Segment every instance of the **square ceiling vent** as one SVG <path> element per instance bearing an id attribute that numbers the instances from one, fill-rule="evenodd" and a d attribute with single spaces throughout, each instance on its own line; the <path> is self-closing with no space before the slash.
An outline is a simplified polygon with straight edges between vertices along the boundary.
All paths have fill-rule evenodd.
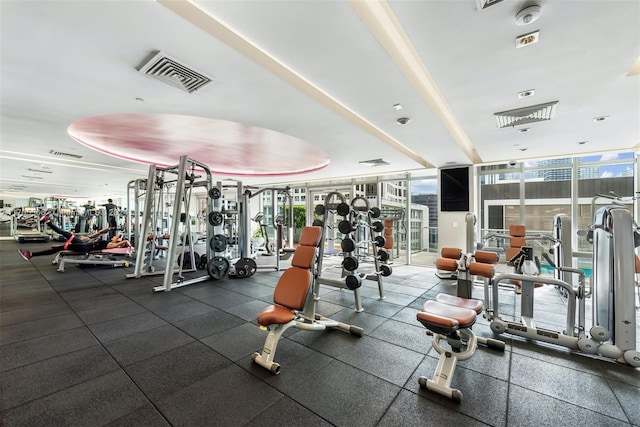
<path id="1" fill-rule="evenodd" d="M 378 166 L 389 165 L 389 163 L 384 160 L 380 158 L 377 159 L 375 159 L 362 161 L 358 162 L 361 164 L 365 164 L 374 167 Z"/>
<path id="2" fill-rule="evenodd" d="M 201 72 L 159 51 L 156 53 L 138 69 L 140 73 L 159 80 L 190 93 L 196 91 L 214 80 Z"/>
<path id="3" fill-rule="evenodd" d="M 527 107 L 494 113 L 497 121 L 498 128 L 511 127 L 536 122 L 550 120 L 553 118 L 558 101 L 551 102 Z"/>

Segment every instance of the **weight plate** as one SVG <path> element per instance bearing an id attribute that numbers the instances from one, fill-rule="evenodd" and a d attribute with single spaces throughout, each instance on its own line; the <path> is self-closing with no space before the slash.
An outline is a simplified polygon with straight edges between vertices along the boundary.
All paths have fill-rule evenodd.
<path id="1" fill-rule="evenodd" d="M 372 218 L 376 218 L 380 217 L 381 213 L 380 209 L 378 207 L 374 207 L 370 209 L 370 214 Z"/>
<path id="2" fill-rule="evenodd" d="M 325 214 L 325 209 L 324 205 L 316 205 L 314 209 L 315 214 L 319 215 L 321 216 Z"/>
<path id="3" fill-rule="evenodd" d="M 236 271 L 236 275 L 239 277 L 248 277 L 253 275 L 257 270 L 257 264 L 253 259 L 249 258 L 240 258 L 234 266 Z"/>
<path id="4" fill-rule="evenodd" d="M 344 252 L 353 252 L 355 249 L 355 244 L 354 240 L 349 238 L 346 238 L 341 241 L 341 247 Z"/>
<path id="5" fill-rule="evenodd" d="M 221 234 L 215 234 L 210 240 L 210 248 L 215 252 L 223 252 L 226 248 L 228 244 L 227 238 L 225 235 Z"/>
<path id="6" fill-rule="evenodd" d="M 209 223 L 213 226 L 217 226 L 221 225 L 224 221 L 224 218 L 221 212 L 213 211 L 209 213 L 208 217 Z"/>
<path id="7" fill-rule="evenodd" d="M 392 268 L 388 265 L 381 265 L 380 268 L 380 274 L 384 277 L 390 276 L 392 273 Z"/>
<path id="8" fill-rule="evenodd" d="M 382 222 L 380 221 L 374 221 L 371 226 L 373 230 L 373 231 L 378 233 L 383 231 L 384 230 L 384 226 Z"/>
<path id="9" fill-rule="evenodd" d="M 221 192 L 217 187 L 213 187 L 209 189 L 208 194 L 210 198 L 215 200 L 220 198 L 221 196 Z"/>
<path id="10" fill-rule="evenodd" d="M 380 261 L 385 262 L 389 260 L 389 253 L 387 250 L 383 249 L 379 249 L 377 253 L 380 260 Z"/>
<path id="11" fill-rule="evenodd" d="M 336 212 L 340 215 L 342 216 L 346 216 L 350 213 L 351 209 L 351 207 L 346 203 L 339 203 L 336 208 Z"/>
<path id="12" fill-rule="evenodd" d="M 384 247 L 386 241 L 385 237 L 381 236 L 377 236 L 374 238 L 375 244 L 376 246 L 380 247 Z"/>
<path id="13" fill-rule="evenodd" d="M 339 231 L 343 234 L 348 234 L 352 232 L 353 231 L 352 224 L 347 220 L 343 220 L 338 223 L 338 227 Z"/>
<path id="14" fill-rule="evenodd" d="M 349 257 L 345 257 L 342 263 L 344 269 L 348 271 L 355 271 L 358 267 L 358 261 L 355 257 L 347 256 Z"/>
<path id="15" fill-rule="evenodd" d="M 353 290 L 357 289 L 361 286 L 362 282 L 362 280 L 360 276 L 352 274 L 345 276 L 345 283 L 348 289 Z"/>
<path id="16" fill-rule="evenodd" d="M 209 274 L 211 278 L 218 280 L 223 278 L 227 276 L 230 268 L 229 262 L 226 258 L 220 257 L 212 257 L 207 264 L 208 275 Z"/>
<path id="17" fill-rule="evenodd" d="M 323 221 L 319 219 L 315 219 L 312 224 L 314 226 L 323 226 Z"/>

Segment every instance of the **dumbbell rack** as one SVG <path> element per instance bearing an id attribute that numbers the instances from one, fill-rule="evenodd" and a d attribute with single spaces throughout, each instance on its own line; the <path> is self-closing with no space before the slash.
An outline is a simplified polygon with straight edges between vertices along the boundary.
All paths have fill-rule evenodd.
<path id="1" fill-rule="evenodd" d="M 320 247 L 324 247 L 327 231 L 333 231 L 334 216 L 337 214 L 343 218 L 339 223 L 338 228 L 342 235 L 341 247 L 343 255 L 341 279 L 322 278 L 322 257 L 319 261 L 318 278 L 317 283 L 354 291 L 357 312 L 363 311 L 361 301 L 359 289 L 363 280 L 373 280 L 377 282 L 380 300 L 384 299 L 384 292 L 382 277 L 390 275 L 392 271 L 390 265 L 380 263 L 380 250 L 388 255 L 385 249 L 378 249 L 385 245 L 385 238 L 381 235 L 373 237 L 373 233 L 380 234 L 384 229 L 382 222 L 378 221 L 372 223 L 371 219 L 379 215 L 379 208 L 369 209 L 368 200 L 356 196 L 351 204 L 346 203 L 345 196 L 337 192 L 327 194 L 324 204 L 316 206 L 315 213 L 323 219 L 314 221 L 314 225 L 319 225 L 323 227 L 323 235 Z M 358 272 L 359 260 L 366 256 L 372 256 L 374 263 L 374 273 L 366 273 Z"/>

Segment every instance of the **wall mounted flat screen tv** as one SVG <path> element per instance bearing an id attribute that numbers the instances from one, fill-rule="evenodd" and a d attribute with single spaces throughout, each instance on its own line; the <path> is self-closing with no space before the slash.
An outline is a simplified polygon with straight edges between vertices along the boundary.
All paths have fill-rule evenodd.
<path id="1" fill-rule="evenodd" d="M 469 211 L 469 167 L 460 167 L 456 168 L 441 169 L 440 186 L 441 211 L 465 212 Z"/>

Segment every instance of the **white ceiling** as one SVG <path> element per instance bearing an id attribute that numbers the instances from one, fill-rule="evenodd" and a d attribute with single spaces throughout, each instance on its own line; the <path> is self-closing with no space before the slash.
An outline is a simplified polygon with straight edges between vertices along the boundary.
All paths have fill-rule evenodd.
<path id="1" fill-rule="evenodd" d="M 67 127 L 76 120 L 92 116 L 128 113 L 191 115 L 233 121 L 289 134 L 323 148 L 330 158 L 330 166 L 309 174 L 276 178 L 236 178 L 249 185 L 280 184 L 372 174 L 382 175 L 459 164 L 476 164 L 622 150 L 635 150 L 640 144 L 640 74 L 626 76 L 640 57 L 640 0 L 575 1 L 571 0 L 503 1 L 480 11 L 475 0 L 370 1 L 318 0 L 207 1 L 166 0 L 0 1 L 1 56 L 0 192 L 99 199 L 124 195 L 129 180 L 147 177 L 148 167 L 101 154 L 75 142 L 67 135 Z M 191 94 L 141 74 L 137 70 L 154 51 L 161 51 L 214 78 L 214 82 Z M 558 100 L 554 119 L 513 128 L 497 129 L 494 113 Z M 519 10 L 534 3 L 541 6 L 540 18 L 528 26 L 517 26 L 515 16 Z M 516 37 L 539 29 L 539 43 L 516 49 Z M 382 157 L 389 165 L 372 168 L 358 162 Z M 50 150 L 81 155 L 79 161 L 51 155 Z M 517 92 L 534 89 L 535 96 L 518 100 Z M 395 120 L 409 116 L 410 123 L 400 127 Z M 610 116 L 605 122 L 593 122 L 597 116 Z M 392 107 L 398 102 L 405 108 L 399 112 Z M 523 126 L 531 129 L 526 133 L 517 132 Z"/>

